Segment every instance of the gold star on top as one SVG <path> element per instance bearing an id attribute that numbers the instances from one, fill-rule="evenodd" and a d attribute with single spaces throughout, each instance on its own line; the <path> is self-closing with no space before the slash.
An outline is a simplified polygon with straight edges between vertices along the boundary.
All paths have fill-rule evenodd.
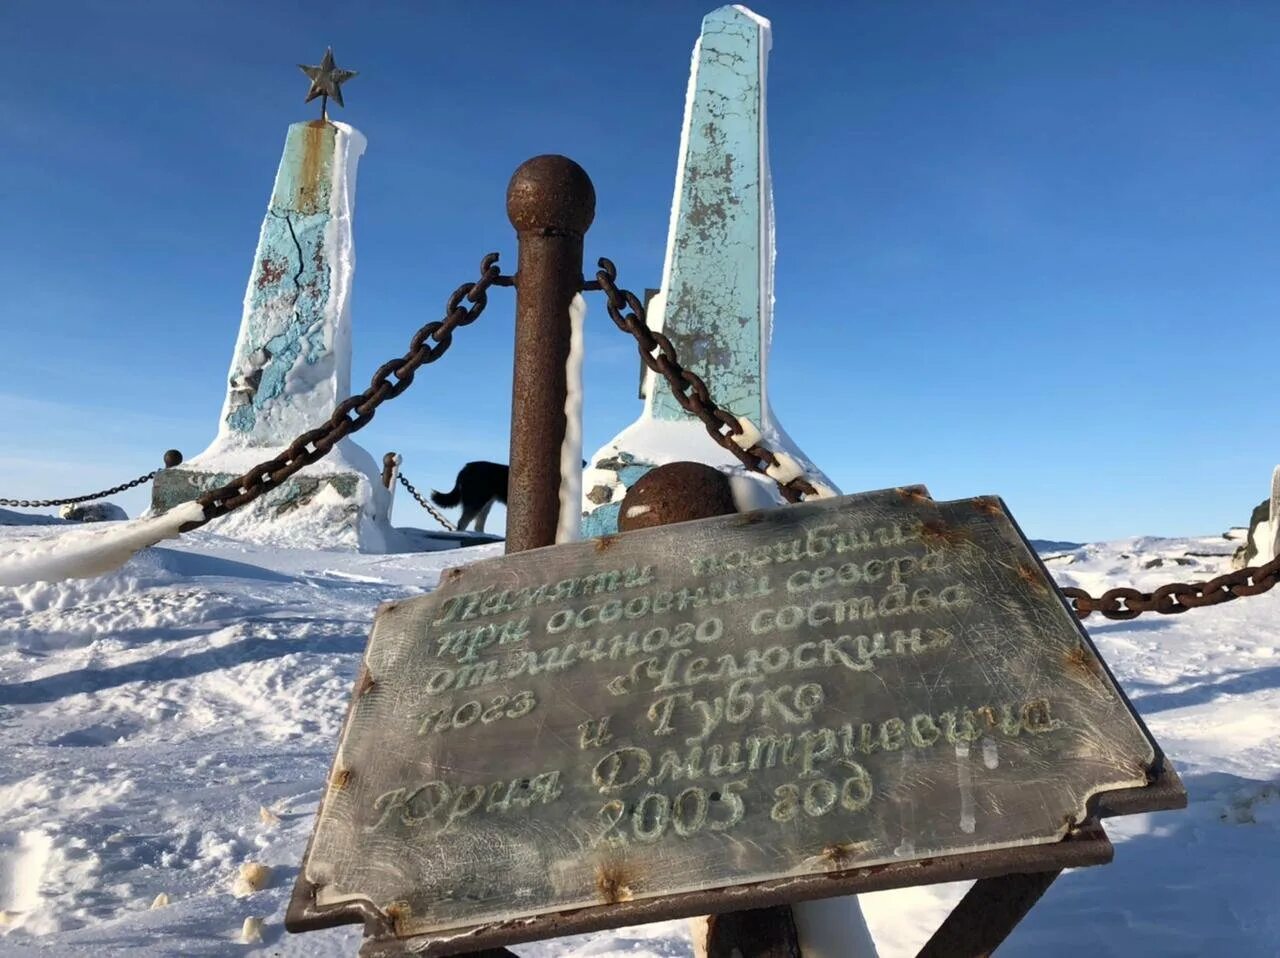
<path id="1" fill-rule="evenodd" d="M 355 71 L 340 69 L 336 67 L 331 47 L 327 49 L 320 65 L 310 66 L 299 64 L 299 68 L 311 79 L 311 86 L 304 102 L 309 102 L 317 97 L 322 97 L 322 119 L 327 119 L 327 101 L 330 97 L 340 106 L 345 106 L 340 88 L 342 83 L 357 75 Z"/>

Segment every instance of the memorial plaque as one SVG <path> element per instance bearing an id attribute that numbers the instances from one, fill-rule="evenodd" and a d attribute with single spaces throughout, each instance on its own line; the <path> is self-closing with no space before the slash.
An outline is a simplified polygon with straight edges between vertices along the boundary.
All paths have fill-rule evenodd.
<path id="1" fill-rule="evenodd" d="M 938 503 L 918 487 L 850 496 L 640 531 L 516 554 L 449 571 L 432 594 L 380 609 L 286 922 L 294 930 L 363 919 L 372 937 L 367 953 L 405 948 L 439 954 L 708 909 L 707 890 L 769 888 L 774 900 L 847 893 L 833 876 L 1056 842 L 1088 817 L 1095 794 L 1147 785 L 1161 762 L 1157 748 L 999 499 L 988 497 Z"/>

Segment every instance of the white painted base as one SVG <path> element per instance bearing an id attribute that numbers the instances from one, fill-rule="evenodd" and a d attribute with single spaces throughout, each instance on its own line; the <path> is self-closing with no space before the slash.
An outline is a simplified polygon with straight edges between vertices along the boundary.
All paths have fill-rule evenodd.
<path id="1" fill-rule="evenodd" d="M 792 910 L 797 929 L 802 958 L 878 958 L 878 954 L 856 897 L 849 896 L 792 904 Z M 709 921 L 705 916 L 689 919 L 694 958 L 707 958 L 706 945 Z"/>

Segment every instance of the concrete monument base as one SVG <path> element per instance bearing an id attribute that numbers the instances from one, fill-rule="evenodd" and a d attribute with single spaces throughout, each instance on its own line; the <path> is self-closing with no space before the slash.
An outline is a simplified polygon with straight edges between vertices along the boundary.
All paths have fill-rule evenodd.
<path id="1" fill-rule="evenodd" d="M 340 443 L 326 459 L 307 468 L 277 488 L 205 527 L 215 534 L 266 544 L 377 552 L 388 552 L 391 533 L 389 522 L 390 495 L 374 474 L 372 460 L 364 450 L 350 442 Z M 229 464 L 225 454 L 203 469 L 199 459 L 159 472 L 152 486 L 152 512 L 164 511 L 232 481 L 257 462 L 272 458 L 278 451 L 270 449 L 245 449 Z"/>

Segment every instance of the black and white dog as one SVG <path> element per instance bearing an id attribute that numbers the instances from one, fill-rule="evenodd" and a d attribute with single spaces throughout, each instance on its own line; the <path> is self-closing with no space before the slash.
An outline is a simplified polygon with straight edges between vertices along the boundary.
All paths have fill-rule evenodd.
<path id="1" fill-rule="evenodd" d="M 475 531 L 482 533 L 490 508 L 495 501 L 506 504 L 508 492 L 509 465 L 485 461 L 473 461 L 464 465 L 457 475 L 454 487 L 449 493 L 433 491 L 430 499 L 437 505 L 447 509 L 462 504 L 462 512 L 458 524 L 458 531 L 465 531 L 468 524 L 475 518 L 476 524 Z"/>
<path id="2" fill-rule="evenodd" d="M 485 461 L 472 461 L 464 465 L 457 475 L 453 489 L 446 494 L 432 490 L 431 499 L 437 505 L 447 509 L 462 504 L 462 512 L 457 526 L 459 531 L 464 531 L 471 520 L 476 519 L 475 531 L 483 534 L 488 512 L 495 501 L 507 505 L 509 474 L 509 465 Z"/>

